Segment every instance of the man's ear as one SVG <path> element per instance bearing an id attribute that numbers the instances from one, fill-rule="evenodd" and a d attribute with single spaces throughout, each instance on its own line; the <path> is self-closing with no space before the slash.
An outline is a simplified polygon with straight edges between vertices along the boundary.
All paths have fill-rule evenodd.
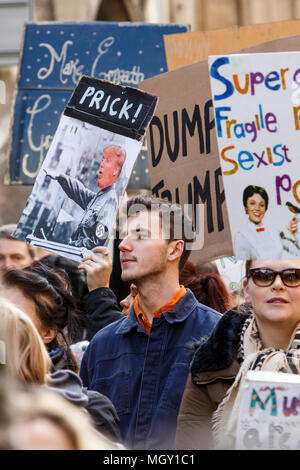
<path id="1" fill-rule="evenodd" d="M 251 304 L 252 304 L 252 302 L 249 292 L 247 280 L 244 280 L 243 283 L 244 299 L 246 303 Z"/>
<path id="2" fill-rule="evenodd" d="M 183 252 L 184 244 L 183 240 L 174 240 L 170 242 L 168 246 L 168 260 L 173 261 L 180 258 Z"/>
<path id="3" fill-rule="evenodd" d="M 41 333 L 41 337 L 44 344 L 48 344 L 52 342 L 55 338 L 56 337 L 58 332 L 57 329 L 52 328 L 48 328 L 42 327 Z"/>

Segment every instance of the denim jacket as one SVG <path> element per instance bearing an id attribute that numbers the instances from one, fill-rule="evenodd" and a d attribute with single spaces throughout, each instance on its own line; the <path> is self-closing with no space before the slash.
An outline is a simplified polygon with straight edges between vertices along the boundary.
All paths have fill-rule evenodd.
<path id="1" fill-rule="evenodd" d="M 133 306 L 130 315 L 107 326 L 97 333 L 89 344 L 82 361 L 80 374 L 85 386 L 106 395 L 113 403 L 120 419 L 121 434 L 125 445 L 130 449 L 172 449 L 176 428 L 178 411 L 186 383 L 194 343 L 209 336 L 222 315 L 198 302 L 191 291 L 187 289 L 186 294 L 182 297 L 171 311 L 163 312 L 160 318 L 154 318 L 149 336 L 138 322 Z"/>

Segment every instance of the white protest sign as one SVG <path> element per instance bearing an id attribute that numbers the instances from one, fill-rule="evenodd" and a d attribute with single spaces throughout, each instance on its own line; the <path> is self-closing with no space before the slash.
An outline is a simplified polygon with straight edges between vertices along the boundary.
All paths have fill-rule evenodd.
<path id="1" fill-rule="evenodd" d="M 157 98 L 140 90 L 85 76 L 82 76 L 69 101 L 60 120 L 49 149 L 38 174 L 30 196 L 25 207 L 13 236 L 19 239 L 77 261 L 88 255 L 95 246 L 107 246 L 112 237 L 118 210 L 136 159 L 141 149 L 145 132 L 155 109 Z"/>
<path id="2" fill-rule="evenodd" d="M 236 259 L 266 259 L 295 258 L 300 255 L 300 165 L 299 148 L 300 122 L 300 52 L 239 54 L 209 57 L 210 78 L 214 105 L 218 144 L 230 225 Z"/>
<path id="3" fill-rule="evenodd" d="M 219 273 L 226 285 L 230 293 L 240 290 L 242 287 L 242 281 L 245 274 L 245 269 L 244 262 L 237 259 L 233 256 L 225 258 L 222 258 L 215 260 Z"/>
<path id="4" fill-rule="evenodd" d="M 300 380 L 300 376 L 295 374 L 288 374 L 276 372 L 249 371 L 242 386 L 242 394 L 236 438 L 236 449 L 245 450 L 293 450 L 300 449 L 300 394 L 299 390 Z"/>

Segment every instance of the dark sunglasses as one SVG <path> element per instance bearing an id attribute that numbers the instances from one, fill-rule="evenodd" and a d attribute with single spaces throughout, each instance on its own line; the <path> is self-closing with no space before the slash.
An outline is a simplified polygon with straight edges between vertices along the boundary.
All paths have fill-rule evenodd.
<path id="1" fill-rule="evenodd" d="M 262 268 L 250 268 L 248 276 L 252 278 L 255 285 L 262 287 L 267 287 L 272 285 L 275 280 L 276 276 L 279 275 L 284 285 L 288 287 L 296 287 L 300 286 L 300 268 L 290 268 L 279 271 L 276 271 L 270 268 L 260 267 Z"/>

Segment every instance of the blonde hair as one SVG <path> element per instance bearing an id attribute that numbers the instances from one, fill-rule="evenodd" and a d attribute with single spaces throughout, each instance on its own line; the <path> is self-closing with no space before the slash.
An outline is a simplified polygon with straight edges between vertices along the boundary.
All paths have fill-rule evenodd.
<path id="1" fill-rule="evenodd" d="M 48 353 L 37 330 L 29 316 L 4 298 L 0 298 L 0 339 L 5 343 L 5 361 L 8 371 L 11 376 L 24 382 L 42 385 L 46 385 L 48 381 L 47 374 L 51 365 L 51 361 Z"/>

